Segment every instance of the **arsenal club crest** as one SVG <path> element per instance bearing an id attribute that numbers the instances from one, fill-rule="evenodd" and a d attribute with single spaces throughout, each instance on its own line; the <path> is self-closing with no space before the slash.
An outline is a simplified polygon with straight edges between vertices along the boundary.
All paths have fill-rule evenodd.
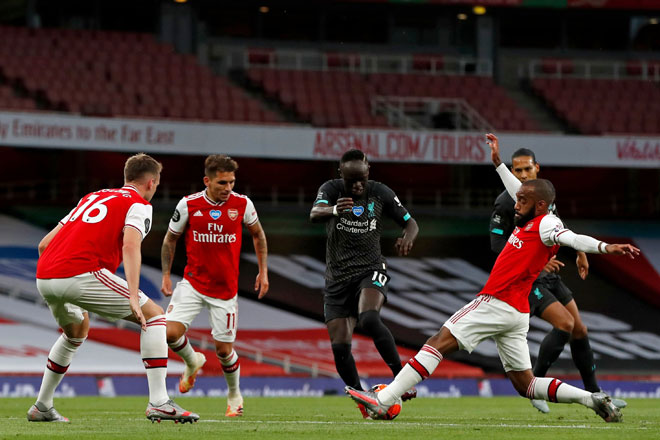
<path id="1" fill-rule="evenodd" d="M 228 217 L 232 220 L 236 220 L 236 217 L 237 219 L 239 213 L 237 209 L 228 209 L 227 213 Z"/>

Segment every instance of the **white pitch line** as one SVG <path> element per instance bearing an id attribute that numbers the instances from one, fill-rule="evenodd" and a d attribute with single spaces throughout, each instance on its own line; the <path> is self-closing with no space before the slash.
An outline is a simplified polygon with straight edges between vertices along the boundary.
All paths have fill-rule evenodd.
<path id="1" fill-rule="evenodd" d="M 502 428 L 527 428 L 532 429 L 536 428 L 549 429 L 598 429 L 602 430 L 619 429 L 614 426 L 610 426 L 579 425 L 544 425 L 522 424 L 508 424 L 504 423 L 498 424 L 479 424 L 469 423 L 465 424 L 453 423 L 434 423 L 430 422 L 426 423 L 418 422 L 386 422 L 384 421 L 380 423 L 391 423 L 391 426 L 414 426 L 418 427 L 422 426 L 439 427 L 479 427 Z M 200 419 L 199 423 L 257 423 L 276 424 L 327 425 L 335 425 L 339 424 L 344 425 L 375 426 L 379 426 L 378 421 L 335 422 L 337 421 L 305 421 L 295 420 L 287 421 L 249 420 L 234 420 Z M 649 427 L 626 427 L 626 429 L 643 430 L 649 430 Z"/>

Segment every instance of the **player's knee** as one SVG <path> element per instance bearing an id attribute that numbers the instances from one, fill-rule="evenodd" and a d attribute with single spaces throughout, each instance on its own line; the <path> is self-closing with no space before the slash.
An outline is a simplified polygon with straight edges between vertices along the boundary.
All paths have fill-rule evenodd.
<path id="1" fill-rule="evenodd" d="M 180 339 L 182 335 L 175 329 L 168 326 L 166 333 L 166 339 L 168 344 L 172 344 L 177 342 Z"/>
<path id="2" fill-rule="evenodd" d="M 370 333 L 372 329 L 378 328 L 382 323 L 379 312 L 375 310 L 370 310 L 359 314 L 358 324 L 362 330 L 366 333 Z"/>
<path id="3" fill-rule="evenodd" d="M 573 334 L 574 326 L 575 323 L 574 318 L 568 313 L 563 316 L 552 323 L 554 327 L 567 333 Z"/>
<path id="4" fill-rule="evenodd" d="M 222 359 L 227 358 L 232 353 L 233 349 L 232 347 L 226 348 L 228 347 L 217 347 L 216 350 L 216 356 Z"/>
<path id="5" fill-rule="evenodd" d="M 586 326 L 581 322 L 576 325 L 575 325 L 571 334 L 573 339 L 581 339 L 586 338 L 588 334 L 588 330 Z"/>

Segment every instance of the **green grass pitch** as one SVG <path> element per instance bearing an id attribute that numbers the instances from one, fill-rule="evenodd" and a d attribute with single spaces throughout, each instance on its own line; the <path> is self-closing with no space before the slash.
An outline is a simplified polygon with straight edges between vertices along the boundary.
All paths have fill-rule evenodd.
<path id="1" fill-rule="evenodd" d="M 599 439 L 660 439 L 660 399 L 629 399 L 622 424 L 607 424 L 590 410 L 578 405 L 551 404 L 551 413 L 545 415 L 534 410 L 526 399 L 513 397 L 436 399 L 420 398 L 405 403 L 401 415 L 394 421 L 364 421 L 348 396 L 316 398 L 245 398 L 245 416 L 236 419 L 224 418 L 225 398 L 178 398 L 177 402 L 185 408 L 199 413 L 202 419 L 196 424 L 152 423 L 143 416 L 147 401 L 145 397 L 102 398 L 92 397 L 56 399 L 56 408 L 71 420 L 71 424 L 28 423 L 26 413 L 34 398 L 7 398 L 0 400 L 0 439 L 138 439 L 142 440 L 191 439 L 195 440 L 216 439 L 362 439 L 366 438 L 393 439 L 491 439 L 495 440 L 524 439 Z"/>

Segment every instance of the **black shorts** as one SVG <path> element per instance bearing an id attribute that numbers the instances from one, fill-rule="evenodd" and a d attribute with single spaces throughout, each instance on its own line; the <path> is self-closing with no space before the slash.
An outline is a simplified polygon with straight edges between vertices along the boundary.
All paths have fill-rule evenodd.
<path id="1" fill-rule="evenodd" d="M 530 315 L 540 316 L 549 305 L 557 301 L 565 306 L 574 299 L 571 291 L 561 279 L 560 275 L 554 274 L 548 274 L 539 278 L 533 283 L 531 291 L 529 295 Z"/>
<path id="2" fill-rule="evenodd" d="M 390 279 L 385 270 L 373 270 L 348 280 L 336 282 L 330 281 L 326 279 L 324 291 L 324 317 L 326 323 L 337 318 L 358 317 L 358 305 L 361 291 L 366 288 L 372 288 L 381 292 L 387 302 L 387 285 Z"/>

